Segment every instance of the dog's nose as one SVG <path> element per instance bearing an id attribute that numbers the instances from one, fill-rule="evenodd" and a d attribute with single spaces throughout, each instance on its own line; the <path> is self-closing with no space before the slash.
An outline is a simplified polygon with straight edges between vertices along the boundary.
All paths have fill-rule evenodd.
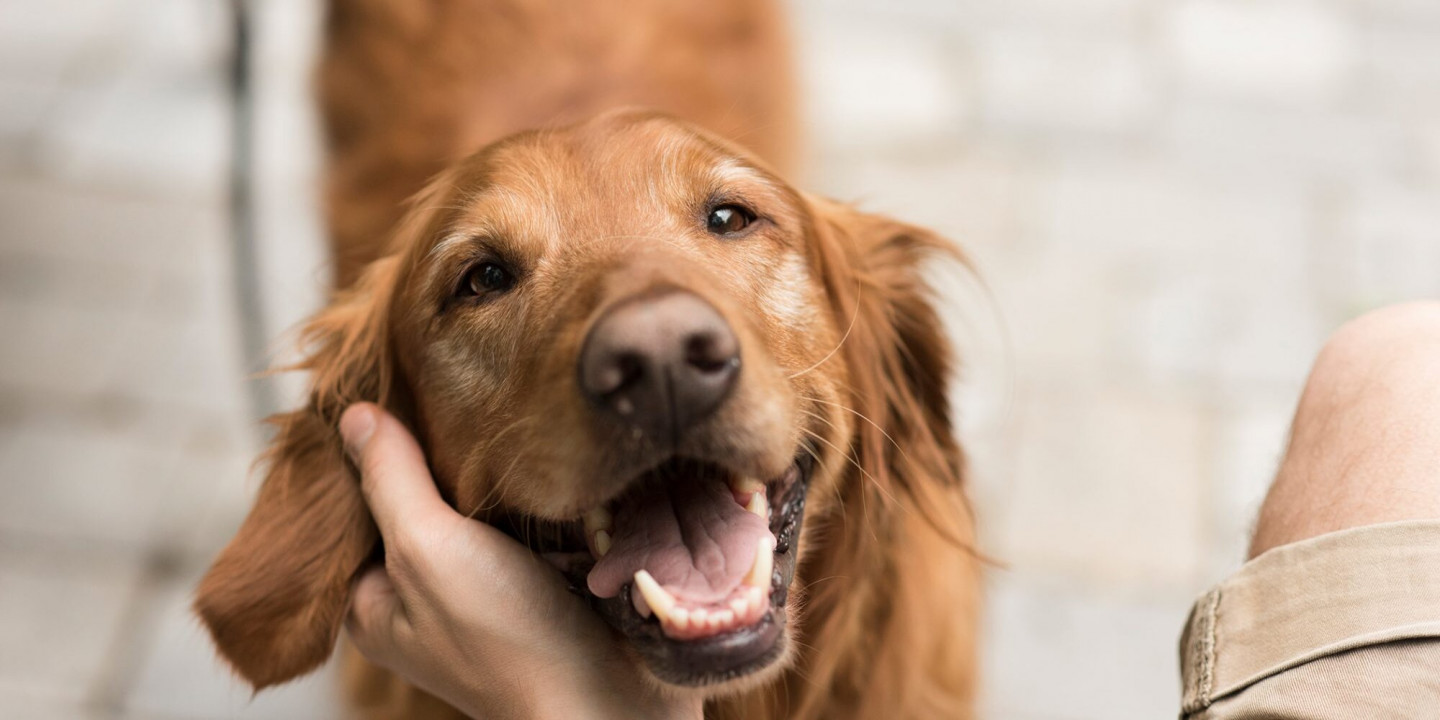
<path id="1" fill-rule="evenodd" d="M 579 365 L 580 387 L 589 400 L 604 413 L 627 422 L 654 438 L 677 440 L 680 434 L 719 408 L 734 384 L 740 369 L 739 342 L 719 311 L 695 294 L 673 290 L 662 295 L 627 301 L 609 310 L 592 327 L 582 349 Z"/>

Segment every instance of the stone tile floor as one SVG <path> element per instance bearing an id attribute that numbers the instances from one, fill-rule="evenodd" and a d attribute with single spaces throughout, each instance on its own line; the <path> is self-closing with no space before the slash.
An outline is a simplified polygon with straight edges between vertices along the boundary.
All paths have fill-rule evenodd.
<path id="1" fill-rule="evenodd" d="M 794 0 L 794 17 L 811 121 L 811 163 L 803 184 L 943 231 L 973 254 L 985 287 L 950 269 L 937 269 L 954 332 L 965 341 L 966 385 L 957 393 L 975 466 L 974 486 L 985 550 L 1003 563 L 991 573 L 985 654 L 986 717 L 1058 720 L 1170 717 L 1178 698 L 1174 644 L 1190 598 L 1240 561 L 1249 522 L 1281 452 L 1290 411 L 1312 355 L 1339 322 L 1388 301 L 1440 295 L 1440 3 L 1415 0 Z M 216 0 L 0 0 L 0 604 L 0 718 L 325 718 L 335 713 L 325 674 L 254 698 L 220 668 L 185 605 L 196 575 L 237 524 L 255 484 L 246 474 L 258 444 L 242 381 L 223 207 L 225 6 Z M 318 303 L 325 276 L 314 210 L 316 145 L 305 90 L 318 13 L 315 2 L 255 0 L 260 13 L 260 217 L 267 323 L 279 333 Z"/>

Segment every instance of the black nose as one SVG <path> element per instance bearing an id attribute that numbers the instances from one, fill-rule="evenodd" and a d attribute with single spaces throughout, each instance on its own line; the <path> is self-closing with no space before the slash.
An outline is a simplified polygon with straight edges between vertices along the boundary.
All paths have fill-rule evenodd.
<path id="1" fill-rule="evenodd" d="M 629 301 L 612 308 L 594 324 L 585 341 L 579 363 L 580 389 L 602 413 L 626 422 L 656 440 L 675 442 L 683 432 L 715 411 L 727 397 L 740 371 L 739 344 L 727 322 L 711 305 L 690 292 L 674 291 Z"/>

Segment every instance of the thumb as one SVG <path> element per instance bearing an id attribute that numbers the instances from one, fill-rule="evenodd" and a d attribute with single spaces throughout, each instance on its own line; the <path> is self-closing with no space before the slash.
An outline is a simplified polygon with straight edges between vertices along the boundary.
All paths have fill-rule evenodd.
<path id="1" fill-rule="evenodd" d="M 434 527 L 452 519 L 456 514 L 442 499 L 431 475 L 422 450 L 414 437 L 401 422 L 375 405 L 361 402 L 348 407 L 340 419 L 340 430 L 347 448 L 361 473 L 361 490 L 383 538 L 390 544 L 398 533 L 408 528 Z"/>

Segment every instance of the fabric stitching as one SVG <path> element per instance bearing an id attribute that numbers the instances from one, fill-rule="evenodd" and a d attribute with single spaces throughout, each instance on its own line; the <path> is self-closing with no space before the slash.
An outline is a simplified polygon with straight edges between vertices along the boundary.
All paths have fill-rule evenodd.
<path id="1" fill-rule="evenodd" d="M 1217 589 L 1211 593 L 1203 618 L 1203 625 L 1198 650 L 1201 656 L 1197 681 L 1201 706 L 1208 707 L 1212 700 L 1217 625 L 1216 620 L 1221 592 Z"/>
<path id="2" fill-rule="evenodd" d="M 1182 706 L 1182 716 L 1189 717 L 1208 708 L 1213 701 L 1216 620 L 1220 596 L 1218 588 L 1199 598 L 1195 605 L 1187 634 L 1185 651 L 1191 671 L 1187 673 Z"/>

